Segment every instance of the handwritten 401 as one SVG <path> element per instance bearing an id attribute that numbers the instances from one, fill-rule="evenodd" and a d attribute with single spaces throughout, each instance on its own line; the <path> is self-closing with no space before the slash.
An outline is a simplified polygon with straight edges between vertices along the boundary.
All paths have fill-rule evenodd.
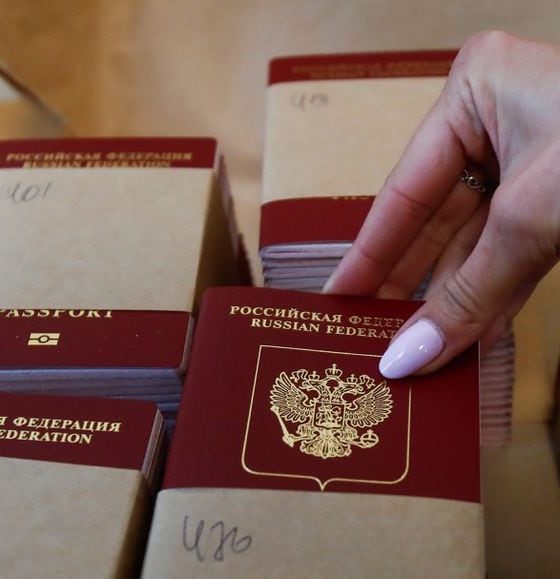
<path id="1" fill-rule="evenodd" d="M 183 526 L 183 546 L 187 551 L 195 553 L 198 560 L 202 562 L 209 559 L 220 562 L 224 560 L 228 552 L 236 555 L 247 551 L 250 547 L 252 543 L 252 537 L 249 535 L 238 537 L 238 528 L 235 526 L 228 530 L 225 523 L 220 520 L 210 525 L 203 519 L 193 524 L 188 515 L 184 517 Z"/>
<path id="2" fill-rule="evenodd" d="M 52 184 L 52 182 L 32 184 L 26 184 L 19 182 L 7 187 L 5 191 L 8 197 L 15 203 L 29 202 L 38 199 L 44 199 L 47 195 L 48 191 Z"/>

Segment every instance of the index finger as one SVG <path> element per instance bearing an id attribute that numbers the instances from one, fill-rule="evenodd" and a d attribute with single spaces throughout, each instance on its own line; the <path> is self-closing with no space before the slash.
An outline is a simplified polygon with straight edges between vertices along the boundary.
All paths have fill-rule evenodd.
<path id="1" fill-rule="evenodd" d="M 393 266 L 403 254 L 430 217 L 437 209 L 457 181 L 466 164 L 466 158 L 464 146 L 448 119 L 444 100 L 441 96 L 414 135 L 399 162 L 387 179 L 377 197 L 354 243 L 325 286 L 324 292 L 357 295 L 372 295 L 379 287 Z"/>

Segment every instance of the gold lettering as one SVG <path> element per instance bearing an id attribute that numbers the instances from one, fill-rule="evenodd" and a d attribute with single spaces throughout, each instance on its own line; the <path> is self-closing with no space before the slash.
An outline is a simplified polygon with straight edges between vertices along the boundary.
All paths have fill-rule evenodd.
<path id="1" fill-rule="evenodd" d="M 74 318 L 83 316 L 85 312 L 84 310 L 69 310 L 69 316 Z"/>
<path id="2" fill-rule="evenodd" d="M 267 319 L 251 318 L 251 327 L 256 327 L 260 328 L 307 332 L 312 332 L 319 333 L 321 329 L 321 325 L 317 323 L 299 322 L 301 321 L 289 320 Z"/>
<path id="3" fill-rule="evenodd" d="M 39 443 L 92 444 L 94 432 L 121 433 L 122 422 L 118 421 L 113 422 L 92 420 L 79 420 L 67 418 L 57 418 L 17 416 L 11 419 L 11 429 L 0 428 L 0 439 L 7 440 L 29 441 Z M 9 416 L 0 416 L 0 427 L 6 426 Z M 70 430 L 83 432 L 66 432 Z"/>
<path id="4" fill-rule="evenodd" d="M 86 167 L 169 167 L 172 162 L 187 162 L 192 160 L 193 153 L 189 151 L 172 151 L 168 152 L 156 151 L 83 152 L 59 151 L 57 152 L 31 152 L 25 153 L 17 152 L 7 153 L 6 158 L 7 162 L 16 163 L 21 163 L 23 167 L 29 167 L 33 168 L 40 167 L 46 168 L 67 167 L 75 168 Z"/>
<path id="5" fill-rule="evenodd" d="M 329 334 L 345 336 L 353 336 L 378 339 L 390 339 L 396 334 L 396 330 L 388 329 L 389 330 L 375 328 L 371 328 L 348 326 L 342 326 L 326 325 L 326 333 Z"/>
<path id="6" fill-rule="evenodd" d="M 66 315 L 72 318 L 81 318 L 81 317 L 105 319 L 112 318 L 112 310 L 107 310 L 103 312 L 102 310 L 66 310 L 62 309 L 52 310 L 44 309 L 38 310 L 28 309 L 20 310 L 16 309 L 8 310 L 2 309 L 4 310 L 0 310 L 0 317 L 13 318 L 30 318 L 34 317 L 41 318 L 51 317 L 56 318 L 60 318 Z"/>

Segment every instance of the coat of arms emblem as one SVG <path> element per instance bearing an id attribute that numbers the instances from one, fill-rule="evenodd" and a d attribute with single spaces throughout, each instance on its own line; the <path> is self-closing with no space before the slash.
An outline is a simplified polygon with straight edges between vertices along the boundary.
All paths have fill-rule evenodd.
<path id="1" fill-rule="evenodd" d="M 358 376 L 352 374 L 343 380 L 343 371 L 334 364 L 329 368 L 325 369 L 322 377 L 318 372 L 301 369 L 288 374 L 284 371 L 277 376 L 270 394 L 271 411 L 277 416 L 282 432 L 282 440 L 291 447 L 299 443 L 299 450 L 304 453 L 325 459 L 350 456 L 353 447 L 365 449 L 375 446 L 379 441 L 379 436 L 370 428 L 381 423 L 390 415 L 393 403 L 390 389 L 384 381 L 377 384 L 374 379 L 365 374 Z M 294 432 L 294 424 L 298 425 Z"/>

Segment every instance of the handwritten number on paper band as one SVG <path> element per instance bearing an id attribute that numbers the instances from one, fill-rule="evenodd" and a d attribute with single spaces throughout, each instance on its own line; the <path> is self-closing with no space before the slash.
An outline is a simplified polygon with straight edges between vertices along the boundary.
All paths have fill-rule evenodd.
<path id="1" fill-rule="evenodd" d="M 14 185 L 6 188 L 7 196 L 15 203 L 19 203 L 23 202 L 25 203 L 33 201 L 37 199 L 42 199 L 46 198 L 48 192 L 53 182 L 27 185 L 23 183 L 19 182 Z"/>
<path id="2" fill-rule="evenodd" d="M 227 552 L 229 551 L 234 554 L 239 554 L 248 550 L 252 543 L 252 536 L 246 535 L 238 538 L 238 528 L 235 526 L 229 530 L 227 530 L 225 523 L 221 520 L 209 526 L 204 519 L 199 520 L 193 530 L 192 526 L 189 521 L 189 516 L 185 516 L 183 523 L 183 546 L 187 551 L 195 553 L 198 561 L 202 562 L 206 561 L 208 548 L 215 548 L 211 554 L 212 559 L 219 562 L 224 561 Z"/>
<path id="3" fill-rule="evenodd" d="M 320 109 L 328 106 L 329 102 L 328 95 L 323 93 L 293 93 L 290 100 L 292 107 L 299 109 L 303 111 L 315 109 Z"/>

